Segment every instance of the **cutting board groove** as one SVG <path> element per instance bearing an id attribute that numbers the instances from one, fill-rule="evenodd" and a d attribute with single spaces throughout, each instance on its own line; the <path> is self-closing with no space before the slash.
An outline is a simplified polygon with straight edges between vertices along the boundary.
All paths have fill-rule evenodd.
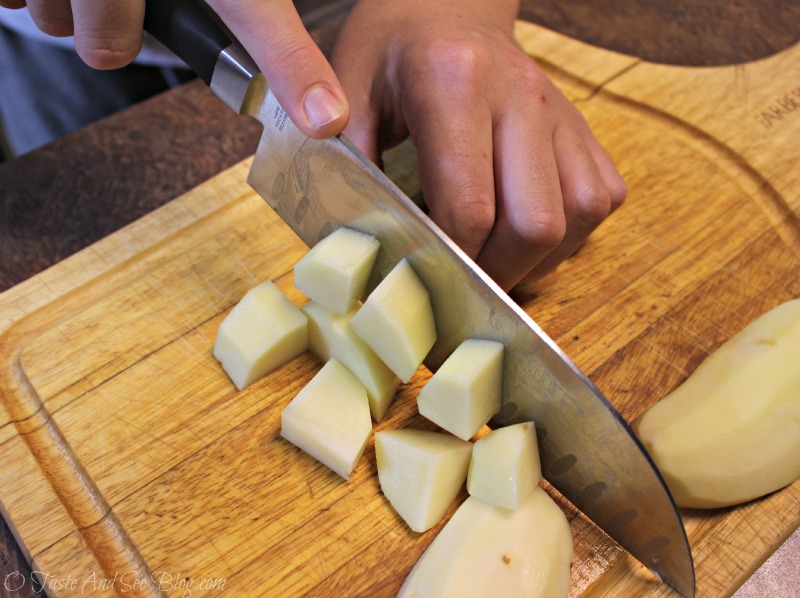
<path id="1" fill-rule="evenodd" d="M 636 113 L 651 126 L 661 128 L 666 134 L 681 140 L 699 154 L 711 160 L 733 180 L 740 184 L 744 193 L 757 203 L 786 244 L 800 257 L 800 218 L 792 209 L 785 199 L 772 185 L 769 180 L 751 165 L 746 158 L 701 129 L 673 115 L 658 109 L 604 90 L 598 90 L 598 93 L 607 94 L 615 103 L 631 113 Z"/>
<path id="2" fill-rule="evenodd" d="M 271 278 L 298 304 L 306 300 L 293 287 L 292 266 L 307 249 L 244 183 L 249 159 L 92 247 L 0 296 L 0 503 L 35 567 L 59 581 L 71 576 L 100 595 L 182 594 L 181 580 L 190 580 L 192 594 L 343 596 L 391 595 L 441 526 L 421 535 L 409 531 L 379 494 L 372 443 L 347 484 L 279 437 L 279 412 L 320 366 L 309 354 L 300 357 L 238 394 L 209 353 L 219 321 L 250 286 Z M 518 24 L 517 38 L 584 114 L 630 184 L 630 199 L 573 258 L 543 280 L 523 282 L 512 294 L 630 420 L 685 379 L 701 360 L 749 321 L 780 302 L 800 296 L 800 177 L 794 163 L 800 137 L 800 117 L 766 129 L 757 117 L 800 75 L 800 47 L 748 65 L 702 69 L 654 65 L 575 42 L 529 24 Z M 699 596 L 729 596 L 800 523 L 800 482 L 736 509 L 682 513 L 696 562 Z M 670 595 L 670 591 L 548 486 L 569 518 L 575 544 L 571 593 L 575 596 Z M 375 428 L 430 427 L 416 412 L 414 397 L 429 375 L 423 368 L 402 391 L 384 420 Z M 394 179 L 413 196 L 419 192 L 411 149 L 403 146 L 385 160 Z M 81 593 L 58 586 L 50 594 L 67 597 Z M 218 586 L 203 592 L 201 581 Z"/>

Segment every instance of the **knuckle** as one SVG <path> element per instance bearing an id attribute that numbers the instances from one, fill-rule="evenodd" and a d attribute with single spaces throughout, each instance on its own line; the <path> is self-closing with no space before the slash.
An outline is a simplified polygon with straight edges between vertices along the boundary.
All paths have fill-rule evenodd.
<path id="1" fill-rule="evenodd" d="M 309 46 L 304 40 L 291 37 L 277 41 L 273 49 L 273 62 L 282 69 L 293 69 L 303 67 L 308 63 Z"/>
<path id="2" fill-rule="evenodd" d="M 91 67 L 100 70 L 119 68 L 128 64 L 136 58 L 140 49 L 140 45 L 128 39 L 112 34 L 99 34 L 95 35 L 85 35 L 75 39 L 76 51 L 84 62 Z"/>
<path id="3" fill-rule="evenodd" d="M 72 35 L 73 31 L 72 22 L 64 19 L 43 17 L 36 17 L 35 22 L 40 31 L 48 35 L 56 37 L 64 37 Z"/>
<path id="4" fill-rule="evenodd" d="M 474 41 L 467 38 L 448 38 L 446 39 L 435 39 L 429 42 L 423 50 L 425 62 L 429 71 L 437 77 L 445 78 L 452 83 L 461 86 L 468 86 L 480 83 L 486 66 L 486 57 L 485 50 Z"/>
<path id="5" fill-rule="evenodd" d="M 457 201 L 449 202 L 447 209 L 448 213 L 444 219 L 450 222 L 452 227 L 452 235 L 458 243 L 470 246 L 476 244 L 481 245 L 489 235 L 494 227 L 496 215 L 493 190 L 487 189 L 482 185 L 471 183 L 465 183 L 456 189 L 455 196 Z"/>
<path id="6" fill-rule="evenodd" d="M 593 228 L 600 224 L 611 212 L 611 191 L 604 185 L 596 183 L 581 189 L 575 198 L 576 212 L 576 216 L 580 221 Z"/>
<path id="7" fill-rule="evenodd" d="M 565 238 L 567 228 L 566 223 L 566 219 L 563 213 L 555 212 L 538 212 L 525 222 L 518 223 L 517 230 L 525 244 L 532 247 L 543 248 L 554 248 L 559 246 Z"/>
<path id="8" fill-rule="evenodd" d="M 612 212 L 622 206 L 626 199 L 628 194 L 628 190 L 627 185 L 620 175 L 610 186 L 610 211 Z"/>
<path id="9" fill-rule="evenodd" d="M 540 67 L 531 59 L 526 56 L 513 60 L 509 66 L 508 71 L 518 93 L 524 97 L 537 97 L 540 104 L 546 104 L 549 99 L 551 89 L 551 85 L 550 81 Z"/>
<path id="10" fill-rule="evenodd" d="M 485 196 L 480 197 L 475 197 L 463 204 L 458 220 L 465 235 L 471 239 L 478 240 L 486 239 L 495 225 L 495 211 L 492 198 Z"/>

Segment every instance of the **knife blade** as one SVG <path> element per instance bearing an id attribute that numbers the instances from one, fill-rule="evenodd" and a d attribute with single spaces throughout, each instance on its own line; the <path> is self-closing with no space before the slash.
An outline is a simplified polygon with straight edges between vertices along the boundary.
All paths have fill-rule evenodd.
<path id="1" fill-rule="evenodd" d="M 211 12 L 195 0 L 163 0 L 146 3 L 145 29 L 179 55 L 231 109 L 258 119 L 264 128 L 247 181 L 309 247 L 343 225 L 376 235 L 382 244 L 370 284 L 371 289 L 402 259 L 406 257 L 430 293 L 439 338 L 424 363 L 434 372 L 452 351 L 466 338 L 481 338 L 499 341 L 505 345 L 503 404 L 490 424 L 496 427 L 524 421 L 535 421 L 544 477 L 576 507 L 658 577 L 684 596 L 695 596 L 694 570 L 688 541 L 678 510 L 656 467 L 621 416 L 597 388 L 529 316 L 519 307 L 375 165 L 342 135 L 328 140 L 312 140 L 300 132 L 277 101 L 252 59 L 230 33 L 226 32 Z"/>

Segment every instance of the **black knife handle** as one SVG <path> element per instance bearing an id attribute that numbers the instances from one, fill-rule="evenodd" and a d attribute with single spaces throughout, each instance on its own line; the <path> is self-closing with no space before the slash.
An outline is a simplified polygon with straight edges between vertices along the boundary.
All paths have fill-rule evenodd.
<path id="1" fill-rule="evenodd" d="M 199 0 L 147 0 L 145 6 L 144 29 L 167 47 L 186 63 L 205 83 L 209 86 L 219 56 L 233 41 L 206 7 Z"/>

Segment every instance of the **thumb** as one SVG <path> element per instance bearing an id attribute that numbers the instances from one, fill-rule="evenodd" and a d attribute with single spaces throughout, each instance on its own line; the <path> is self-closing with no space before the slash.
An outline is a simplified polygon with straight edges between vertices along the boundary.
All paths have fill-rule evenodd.
<path id="1" fill-rule="evenodd" d="M 208 0 L 210 5 L 247 50 L 261 70 L 278 101 L 298 128 L 309 137 L 320 138 L 334 136 L 343 130 L 349 118 L 349 107 L 343 90 L 331 66 L 307 32 L 291 0 L 276 0 L 268 2 L 257 0 L 242 0 L 238 2 L 222 0 Z"/>

